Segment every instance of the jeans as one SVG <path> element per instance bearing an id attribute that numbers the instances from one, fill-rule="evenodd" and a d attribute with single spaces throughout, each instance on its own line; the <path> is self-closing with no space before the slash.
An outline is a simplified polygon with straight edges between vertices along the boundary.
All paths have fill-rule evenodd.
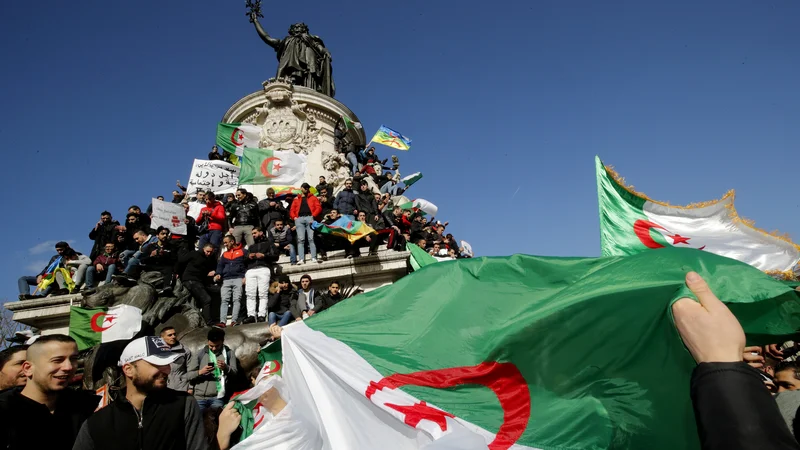
<path id="1" fill-rule="evenodd" d="M 202 282 L 189 280 L 191 281 L 185 281 L 183 284 L 191 294 L 195 301 L 195 303 L 198 308 L 202 308 L 202 315 L 203 319 L 207 325 L 211 325 L 211 306 L 212 300 L 210 295 Z"/>
<path id="2" fill-rule="evenodd" d="M 305 244 L 308 239 L 312 259 L 316 259 L 316 246 L 314 240 L 313 229 L 310 227 L 314 220 L 312 216 L 302 216 L 295 219 L 296 233 L 297 233 L 298 243 L 297 255 L 300 261 L 305 261 Z"/>
<path id="3" fill-rule="evenodd" d="M 142 252 L 136 251 L 129 257 L 124 273 L 127 275 L 131 276 L 135 275 L 135 272 L 141 264 L 139 258 Z"/>
<path id="4" fill-rule="evenodd" d="M 297 254 L 296 250 L 295 245 L 291 244 L 287 244 L 289 245 L 289 250 L 290 262 L 291 264 L 295 264 L 297 260 Z"/>
<path id="5" fill-rule="evenodd" d="M 346 158 L 351 164 L 351 174 L 353 177 L 358 169 L 358 163 L 357 158 L 355 154 L 351 152 L 346 153 Z"/>
<path id="6" fill-rule="evenodd" d="M 87 268 L 86 273 L 86 280 L 85 287 L 88 289 L 95 287 L 94 282 L 95 275 L 99 274 L 98 273 L 96 266 L 92 265 Z M 111 264 L 106 268 L 105 275 L 105 283 L 107 284 L 111 282 L 113 276 L 116 272 L 116 264 Z M 101 274 L 104 272 L 98 272 Z"/>
<path id="7" fill-rule="evenodd" d="M 277 322 L 279 326 L 283 327 L 290 323 L 291 320 L 293 320 L 293 316 L 289 310 L 285 312 L 280 314 L 272 312 L 269 313 L 268 318 L 268 324 L 271 325 Z"/>
<path id="8" fill-rule="evenodd" d="M 232 314 L 232 321 L 237 322 L 239 321 L 239 317 L 241 305 L 242 287 L 242 282 L 241 278 L 223 280 L 221 291 L 220 316 L 220 322 L 225 322 L 228 314 L 228 301 L 232 300 L 233 307 Z"/>
<path id="9" fill-rule="evenodd" d="M 37 286 L 37 276 L 23 276 L 18 279 L 19 294 L 22 295 L 30 294 L 29 286 Z M 40 293 L 41 295 L 46 296 L 57 286 L 57 283 L 51 283 L 45 290 Z"/>
<path id="10" fill-rule="evenodd" d="M 209 230 L 207 233 L 202 235 L 199 240 L 198 246 L 199 250 L 203 248 L 205 244 L 209 242 L 215 246 L 215 249 L 219 249 L 222 241 L 223 235 L 222 230 Z"/>
<path id="11" fill-rule="evenodd" d="M 129 260 L 136 252 L 135 250 L 124 250 L 126 251 L 122 251 L 119 255 L 121 264 L 126 267 Z"/>
<path id="12" fill-rule="evenodd" d="M 246 281 L 245 289 L 247 296 L 247 315 L 251 317 L 265 317 L 267 313 L 268 292 L 271 273 L 269 268 L 265 267 L 260 267 L 247 270 L 245 275 Z M 256 308 L 257 304 L 257 296 L 258 298 L 258 308 Z"/>
<path id="13" fill-rule="evenodd" d="M 388 181 L 380 188 L 380 192 L 383 193 L 389 193 L 393 196 L 397 196 L 398 195 L 399 185 L 395 183 L 392 181 Z"/>
<path id="14" fill-rule="evenodd" d="M 243 239 L 245 241 L 248 247 L 254 245 L 254 240 L 252 234 L 252 229 L 255 228 L 251 225 L 244 225 L 240 226 L 233 227 L 231 234 L 235 239 L 236 243 L 242 243 Z"/>
<path id="15" fill-rule="evenodd" d="M 196 398 L 201 412 L 206 409 L 213 408 L 223 409 L 225 405 L 223 399 L 217 398 Z"/>

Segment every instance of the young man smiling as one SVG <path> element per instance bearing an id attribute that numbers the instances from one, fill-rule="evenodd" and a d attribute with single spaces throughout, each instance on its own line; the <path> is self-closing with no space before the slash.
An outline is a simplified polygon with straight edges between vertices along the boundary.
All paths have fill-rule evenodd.
<path id="1" fill-rule="evenodd" d="M 64 335 L 48 335 L 40 338 L 28 347 L 26 359 L 22 364 L 22 370 L 28 381 L 24 387 L 5 391 L 0 397 L 0 449 L 46 449 L 50 450 L 71 449 L 81 425 L 99 405 L 100 397 L 90 392 L 71 390 L 68 386 L 76 371 L 78 354 L 77 345 L 73 339 Z"/>

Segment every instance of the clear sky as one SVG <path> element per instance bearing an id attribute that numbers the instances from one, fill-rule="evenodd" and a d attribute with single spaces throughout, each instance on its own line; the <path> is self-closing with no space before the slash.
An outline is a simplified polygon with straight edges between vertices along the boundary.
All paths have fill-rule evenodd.
<path id="1" fill-rule="evenodd" d="M 800 2 L 792 0 L 742 1 L 539 1 L 383 2 L 343 0 L 299 2 L 265 1 L 263 26 L 276 37 L 284 37 L 290 24 L 303 20 L 323 40 L 333 56 L 337 98 L 357 114 L 370 135 L 382 123 L 414 139 L 410 152 L 399 152 L 402 173 L 422 171 L 425 177 L 408 194 L 435 202 L 455 237 L 469 241 L 478 254 L 598 255 L 600 250 L 593 157 L 597 153 L 638 189 L 657 199 L 682 204 L 716 198 L 735 187 L 739 213 L 767 229 L 779 229 L 799 240 L 800 98 Z M 193 158 L 204 158 L 214 140 L 216 124 L 229 106 L 276 73 L 275 52 L 260 40 L 245 16 L 244 1 L 51 1 L 4 1 L 0 7 L 0 135 L 6 160 L 1 169 L 4 186 L 3 255 L 0 259 L 0 300 L 16 298 L 16 277 L 38 273 L 52 254 L 55 240 L 70 240 L 78 251 L 90 253 L 88 233 L 105 208 L 122 221 L 128 205 L 146 206 L 155 195 L 169 196 L 176 179 L 187 180 Z M 392 149 L 378 147 L 379 156 L 390 157 Z"/>

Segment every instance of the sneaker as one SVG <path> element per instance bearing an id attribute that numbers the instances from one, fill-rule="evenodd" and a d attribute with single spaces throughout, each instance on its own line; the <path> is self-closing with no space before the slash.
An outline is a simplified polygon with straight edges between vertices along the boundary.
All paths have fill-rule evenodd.
<path id="1" fill-rule="evenodd" d="M 299 260 L 296 265 L 302 265 L 306 262 L 303 260 Z"/>
<path id="2" fill-rule="evenodd" d="M 231 321 L 231 324 L 228 326 L 233 327 L 234 327 L 238 325 L 240 325 L 235 321 Z"/>
<path id="3" fill-rule="evenodd" d="M 327 253 L 323 253 L 319 255 L 320 257 L 323 261 L 327 261 L 328 260 L 328 256 Z"/>
<path id="4" fill-rule="evenodd" d="M 353 257 L 353 255 L 352 254 L 348 254 L 346 257 L 346 259 L 352 259 Z"/>
<path id="5" fill-rule="evenodd" d="M 320 263 L 323 261 L 316 259 L 318 258 L 312 258 L 311 261 L 313 263 Z"/>
<path id="6" fill-rule="evenodd" d="M 214 324 L 214 327 L 221 328 L 225 328 L 226 326 L 226 324 L 222 322 L 221 322 Z"/>
<path id="7" fill-rule="evenodd" d="M 260 316 L 257 318 L 257 322 L 261 323 L 266 322 L 266 317 L 264 316 Z"/>
<path id="8" fill-rule="evenodd" d="M 19 294 L 18 299 L 20 301 L 26 300 L 28 294 Z"/>
<path id="9" fill-rule="evenodd" d="M 244 324 L 249 324 L 254 323 L 256 322 L 256 318 L 252 316 L 246 317 L 248 318 L 243 319 L 241 323 Z"/>
<path id="10" fill-rule="evenodd" d="M 378 252 L 376 251 L 371 251 L 367 254 L 370 256 L 377 256 L 378 254 Z"/>

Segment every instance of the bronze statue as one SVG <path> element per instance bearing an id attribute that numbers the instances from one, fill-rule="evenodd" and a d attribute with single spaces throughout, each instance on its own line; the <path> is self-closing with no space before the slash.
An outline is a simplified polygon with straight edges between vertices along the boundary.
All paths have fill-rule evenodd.
<path id="1" fill-rule="evenodd" d="M 292 84 L 313 89 L 323 94 L 334 97 L 335 93 L 335 87 L 332 76 L 331 53 L 326 49 L 322 40 L 317 36 L 309 34 L 308 27 L 303 23 L 296 23 L 289 28 L 289 36 L 281 40 L 270 36 L 262 27 L 257 18 L 262 17 L 260 0 L 253 1 L 249 0 L 245 3 L 249 10 L 247 14 L 251 23 L 255 25 L 256 30 L 263 41 L 277 51 L 278 64 L 276 78 L 283 78 L 291 80 Z"/>

